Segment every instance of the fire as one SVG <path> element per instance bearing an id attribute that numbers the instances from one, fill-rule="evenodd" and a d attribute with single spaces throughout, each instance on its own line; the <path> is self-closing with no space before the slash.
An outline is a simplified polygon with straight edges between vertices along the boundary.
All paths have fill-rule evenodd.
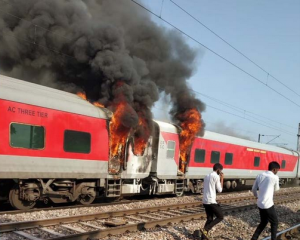
<path id="1" fill-rule="evenodd" d="M 86 100 L 87 100 L 86 94 L 82 92 L 78 92 L 77 95 L 78 96 L 83 99 Z"/>
<path id="2" fill-rule="evenodd" d="M 139 121 L 138 126 L 135 133 L 134 142 L 134 154 L 137 155 L 143 155 L 148 139 L 150 135 L 150 130 L 145 118 L 139 114 Z"/>
<path id="3" fill-rule="evenodd" d="M 104 108 L 104 105 L 100 104 L 102 103 L 97 102 L 93 102 L 92 104 L 97 107 Z"/>
<path id="4" fill-rule="evenodd" d="M 87 98 L 86 94 L 82 92 L 78 92 L 77 95 L 78 96 L 83 99 L 90 102 Z M 104 105 L 100 104 L 102 103 L 96 102 L 91 102 L 94 106 L 104 108 Z"/>
<path id="5" fill-rule="evenodd" d="M 126 112 L 127 107 L 127 103 L 125 102 L 120 102 L 117 106 L 112 118 L 109 126 L 110 130 L 110 166 L 109 168 L 111 172 L 119 172 L 120 168 L 120 167 L 123 163 L 123 159 L 124 155 L 123 156 L 124 146 L 125 146 L 128 135 L 130 132 L 131 128 L 129 128 L 123 125 L 120 120 L 124 115 Z"/>
<path id="6" fill-rule="evenodd" d="M 143 112 L 138 112 L 138 122 L 133 123 L 132 121 L 131 126 L 125 126 L 127 121 L 135 114 L 135 110 L 127 103 L 125 97 L 121 91 L 118 95 L 119 102 L 113 104 L 114 111 L 113 115 L 110 121 L 109 127 L 110 137 L 110 152 L 109 171 L 112 173 L 117 173 L 120 171 L 120 167 L 123 165 L 124 159 L 125 148 L 126 142 L 131 133 L 134 132 L 134 155 L 142 155 L 145 149 L 148 139 L 150 135 L 150 128 L 146 118 Z M 78 92 L 77 95 L 83 99 L 88 101 L 86 94 L 82 92 Z M 122 87 L 124 83 L 120 81 L 115 85 L 117 89 Z M 98 107 L 105 107 L 98 102 L 92 102 L 92 104 Z"/>
<path id="7" fill-rule="evenodd" d="M 180 137 L 180 170 L 183 174 L 184 173 L 186 167 L 188 155 L 190 151 L 190 149 L 195 138 L 197 133 L 198 133 L 202 126 L 201 117 L 201 115 L 197 109 L 193 108 L 194 109 L 189 109 L 187 110 L 183 113 L 178 115 L 178 119 L 182 120 L 181 121 L 180 126 L 182 130 L 179 137 Z"/>

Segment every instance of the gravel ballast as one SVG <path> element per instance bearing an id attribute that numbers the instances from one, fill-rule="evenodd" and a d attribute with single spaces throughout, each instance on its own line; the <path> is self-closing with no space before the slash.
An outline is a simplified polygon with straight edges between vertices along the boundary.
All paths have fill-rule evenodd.
<path id="1" fill-rule="evenodd" d="M 141 208 L 191 202 L 201 201 L 202 196 L 198 195 L 180 197 L 156 199 L 145 201 L 98 207 L 90 207 L 67 209 L 40 211 L 30 213 L 12 214 L 8 214 L 0 216 L 0 223 L 26 221 L 78 215 L 114 211 L 128 209 Z M 256 209 L 240 213 L 236 213 L 226 216 L 224 221 L 217 225 L 212 231 L 212 235 L 215 240 L 219 239 L 240 240 L 246 240 L 250 239 L 255 229 L 259 222 L 259 211 Z M 204 220 L 194 220 L 196 221 L 182 223 L 143 231 L 134 233 L 125 234 L 121 236 L 117 236 L 102 238 L 105 240 L 140 240 L 144 239 L 163 240 L 195 239 L 192 234 L 195 229 L 202 228 L 205 222 Z M 279 231 L 286 229 L 300 222 L 300 212 L 296 212 L 300 210 L 300 200 L 296 202 L 279 205 L 276 206 L 279 222 L 280 220 Z M 237 192 L 224 195 L 218 195 L 218 199 L 233 198 L 243 196 L 252 196 L 252 192 Z M 1 234 L 0 240 L 7 240 L 24 239 L 11 234 Z M 279 192 L 289 192 L 293 190 L 300 190 L 300 186 L 293 188 L 285 188 L 280 190 Z M 269 232 L 269 224 L 261 236 L 268 236 Z"/>

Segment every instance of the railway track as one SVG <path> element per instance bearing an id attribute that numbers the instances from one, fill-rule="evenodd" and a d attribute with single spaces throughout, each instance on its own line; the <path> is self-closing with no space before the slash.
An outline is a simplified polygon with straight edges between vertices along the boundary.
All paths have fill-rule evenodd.
<path id="1" fill-rule="evenodd" d="M 120 200 L 107 203 L 108 202 L 97 202 L 87 205 L 75 204 L 67 205 L 53 206 L 41 207 L 25 210 L 21 210 L 11 209 L 11 207 L 10 206 L 0 209 L 0 216 L 10 214 L 12 215 L 26 213 L 32 213 L 40 211 L 64 210 L 67 209 L 85 208 L 90 207 L 101 207 L 115 205 L 119 205 L 128 203 L 139 202 L 145 202 L 157 199 L 161 199 L 161 197 L 153 197 L 145 196 L 145 198 L 136 197 L 128 197 Z M 219 196 L 226 196 L 226 195 L 230 196 L 233 192 L 221 192 L 223 193 L 218 193 Z M 238 193 L 245 193 L 250 191 L 248 190 L 244 190 L 242 191 L 238 191 Z M 169 198 L 175 197 L 172 195 L 165 195 L 164 198 L 166 198 L 171 197 Z M 198 194 L 191 194 L 194 195 L 200 195 Z M 285 193 L 280 193 L 283 194 L 287 194 Z M 6 209 L 8 208 L 9 210 Z"/>
<path id="2" fill-rule="evenodd" d="M 278 233 L 277 234 L 277 239 L 280 240 L 285 240 L 300 239 L 300 224 L 298 224 L 292 227 L 282 231 Z M 263 240 L 269 240 L 272 238 L 270 237 L 266 237 L 268 238 L 264 238 Z"/>
<path id="3" fill-rule="evenodd" d="M 77 239 L 81 240 L 101 238 L 110 235 L 115 235 L 152 228 L 159 226 L 167 225 L 170 223 L 175 223 L 197 219 L 205 218 L 205 213 L 201 202 L 195 202 L 191 203 L 187 203 L 136 209 L 123 210 L 117 211 L 91 214 L 49 219 L 38 220 L 34 221 L 9 223 L 0 224 L 0 233 L 7 233 L 27 239 L 35 240 L 48 239 Z M 227 214 L 238 211 L 245 211 L 251 209 L 256 208 L 255 197 L 240 197 L 238 198 L 225 199 L 218 201 L 221 203 L 224 213 Z M 276 194 L 275 201 L 276 204 L 284 203 L 299 200 L 300 196 L 300 192 Z"/>
<path id="4" fill-rule="evenodd" d="M 75 204 L 69 205 L 51 206 L 35 208 L 27 210 L 18 210 L 14 209 L 6 210 L 7 208 L 3 210 L 0 210 L 0 215 L 14 214 L 29 213 L 41 211 L 49 211 L 56 210 L 71 209 L 89 207 L 99 207 L 115 205 L 119 205 L 128 203 L 139 202 L 145 202 L 156 199 L 161 199 L 161 197 L 157 198 L 158 197 L 146 197 L 146 199 L 137 197 L 137 198 L 132 197 L 134 198 L 125 198 L 120 200 L 107 203 L 103 202 L 99 203 L 94 203 L 87 205 L 82 205 L 78 204 L 74 205 Z M 233 193 L 231 192 L 225 192 L 223 193 L 219 193 L 219 195 L 229 195 Z M 169 196 L 167 195 L 163 198 L 173 197 L 175 196 Z M 240 191 L 239 193 L 245 192 L 249 192 L 247 191 Z M 8 206 L 8 208 L 12 208 L 10 207 Z"/>
<path id="5" fill-rule="evenodd" d="M 15 210 L 15 209 L 4 211 L 0 211 L 0 217 L 1 215 L 14 214 L 31 213 L 41 211 L 49 211 L 56 210 L 71 209 L 89 207 L 100 207 L 113 205 L 117 205 L 129 203 L 137 201 L 149 201 L 149 199 L 144 199 L 142 200 L 123 200 L 107 203 L 96 203 L 88 205 L 71 205 L 53 206 L 37 208 L 26 210 Z"/>

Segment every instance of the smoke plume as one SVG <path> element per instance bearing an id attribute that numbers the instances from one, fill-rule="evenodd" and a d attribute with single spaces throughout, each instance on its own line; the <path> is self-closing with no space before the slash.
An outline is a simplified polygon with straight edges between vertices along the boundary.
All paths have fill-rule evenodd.
<path id="1" fill-rule="evenodd" d="M 249 136 L 245 134 L 238 133 L 237 130 L 235 130 L 236 125 L 231 125 L 233 126 L 227 125 L 223 122 L 221 121 L 217 121 L 219 122 L 214 123 L 212 128 L 208 130 L 210 130 L 221 134 L 223 134 L 235 137 L 240 138 L 247 140 L 253 141 L 253 139 Z"/>
<path id="2" fill-rule="evenodd" d="M 175 116 L 190 109 L 194 108 L 201 112 L 205 108 L 204 104 L 193 95 L 186 81 L 192 76 L 197 53 L 187 45 L 181 35 L 174 31 L 163 28 L 154 23 L 146 12 L 130 0 L 18 0 L 0 1 L 1 8 L 0 15 L 0 67 L 2 73 L 21 79 L 72 92 L 82 89 L 90 101 L 97 101 L 114 111 L 121 101 L 125 101 L 129 109 L 126 116 L 121 118 L 124 126 L 135 128 L 137 137 L 149 134 L 152 124 L 150 124 L 152 117 L 151 108 L 159 97 L 159 92 L 170 96 L 172 107 L 171 114 L 175 122 L 180 123 Z M 145 129 L 141 122 L 147 124 L 149 129 Z M 203 121 L 201 131 L 203 132 L 204 126 Z"/>

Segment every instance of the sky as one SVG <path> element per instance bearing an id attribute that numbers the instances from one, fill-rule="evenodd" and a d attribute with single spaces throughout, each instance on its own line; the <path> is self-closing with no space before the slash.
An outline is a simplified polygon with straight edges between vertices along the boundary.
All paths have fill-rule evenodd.
<path id="1" fill-rule="evenodd" d="M 296 149 L 298 128 L 300 121 L 300 0 L 281 1 L 277 0 L 253 0 L 249 1 L 231 0 L 224 1 L 208 0 L 172 0 L 190 14 L 254 62 L 258 67 L 252 63 L 180 9 L 169 0 L 140 0 L 144 6 L 196 40 L 183 36 L 187 42 L 198 54 L 194 75 L 188 81 L 190 87 L 206 105 L 206 110 L 203 114 L 203 118 L 206 123 L 206 130 L 232 135 L 258 141 L 258 135 L 261 134 L 261 142 L 289 148 Z M 154 117 L 161 120 L 169 120 L 166 109 L 170 106 L 163 95 L 153 109 Z M 159 25 L 166 28 L 172 27 L 153 15 L 153 20 Z M 225 58 L 237 66 L 236 68 L 207 49 L 208 48 Z M 200 45 L 197 41 L 206 46 L 207 48 Z M 290 90 L 280 83 L 286 84 Z"/>

